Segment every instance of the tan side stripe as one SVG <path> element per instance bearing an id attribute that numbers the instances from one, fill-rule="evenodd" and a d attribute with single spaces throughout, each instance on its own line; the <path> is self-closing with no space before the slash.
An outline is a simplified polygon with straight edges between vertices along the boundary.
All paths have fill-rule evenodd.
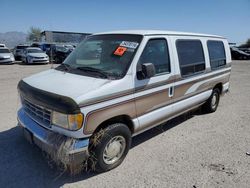
<path id="1" fill-rule="evenodd" d="M 96 122 L 96 118 L 97 118 L 101 115 L 95 114 L 97 113 L 101 113 L 102 115 L 102 111 L 112 110 L 118 106 L 120 107 L 118 108 L 127 108 L 126 105 L 131 105 L 128 103 L 132 102 L 137 101 L 135 100 L 139 98 L 136 98 L 132 99 L 124 101 L 118 103 L 94 110 L 90 112 L 86 115 L 86 120 L 84 129 L 84 133 L 87 134 L 91 134 L 93 130 L 95 130 L 99 124 L 99 123 L 95 124 L 89 123 L 89 121 L 93 121 Z M 189 98 L 206 91 L 207 90 L 203 90 L 198 92 L 197 92 L 184 96 L 177 100 L 169 100 L 165 105 L 158 107 L 146 112 L 147 113 L 141 114 L 131 113 L 132 116 L 130 118 L 132 119 L 136 117 L 137 116 L 141 116 L 145 114 L 149 113 L 153 111 L 167 106 L 181 101 Z M 90 117 L 93 116 L 93 115 L 97 117 L 91 119 Z M 110 115 L 112 116 L 109 117 L 115 117 L 109 114 Z M 141 97 L 145 97 L 147 96 L 143 96 Z M 101 123 L 103 122 L 99 122 Z"/>
<path id="2" fill-rule="evenodd" d="M 167 80 L 144 86 L 138 87 L 134 89 L 130 89 L 125 91 L 119 92 L 121 93 L 112 94 L 109 96 L 105 96 L 97 98 L 95 98 L 89 101 L 79 105 L 80 107 L 80 108 L 96 104 L 110 100 L 122 97 L 136 93 L 137 93 L 151 89 L 176 82 L 183 80 L 186 80 L 183 78 L 172 79 L 171 80 Z M 202 78 L 198 79 L 188 82 L 178 85 L 175 87 L 179 87 L 183 85 L 184 84 L 189 84 L 200 81 L 208 79 L 222 74 L 230 72 L 232 70 L 225 70 L 225 71 L 218 73 Z M 174 75 L 177 76 L 179 75 Z"/>

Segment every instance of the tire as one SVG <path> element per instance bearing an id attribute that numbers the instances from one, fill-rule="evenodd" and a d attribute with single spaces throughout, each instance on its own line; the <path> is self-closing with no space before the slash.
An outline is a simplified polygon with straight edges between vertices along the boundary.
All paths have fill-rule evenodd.
<path id="1" fill-rule="evenodd" d="M 213 89 L 213 91 L 210 97 L 202 107 L 203 107 L 203 111 L 207 113 L 212 113 L 216 111 L 219 104 L 220 98 L 220 90 L 218 88 L 214 88 L 216 89 Z"/>
<path id="2" fill-rule="evenodd" d="M 28 64 L 28 60 L 26 56 L 24 63 L 27 64 Z"/>
<path id="3" fill-rule="evenodd" d="M 90 140 L 90 145 L 89 150 L 90 156 L 88 161 L 89 167 L 91 170 L 99 172 L 105 172 L 115 168 L 121 164 L 126 156 L 130 148 L 131 142 L 131 133 L 129 129 L 125 124 L 120 123 L 116 123 L 111 125 L 110 125 L 94 134 Z"/>
<path id="4" fill-rule="evenodd" d="M 56 56 L 54 61 L 57 65 L 58 64 L 60 63 L 60 59 Z"/>

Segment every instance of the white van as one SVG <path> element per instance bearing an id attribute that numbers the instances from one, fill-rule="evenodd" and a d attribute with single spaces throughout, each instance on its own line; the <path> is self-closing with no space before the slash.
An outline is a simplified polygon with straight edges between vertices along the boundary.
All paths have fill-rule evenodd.
<path id="1" fill-rule="evenodd" d="M 200 106 L 207 112 L 213 112 L 217 109 L 221 95 L 227 92 L 229 88 L 229 80 L 231 69 L 231 56 L 228 41 L 224 38 L 219 36 L 202 34 L 162 31 L 118 31 L 95 34 L 88 37 L 68 56 L 64 63 L 56 68 L 33 75 L 20 81 L 18 85 L 22 106 L 18 113 L 19 125 L 23 128 L 25 137 L 50 154 L 59 152 L 63 162 L 69 165 L 80 165 L 88 158 L 90 163 L 95 165 L 96 171 L 106 171 L 117 167 L 124 159 L 130 147 L 132 137 L 183 113 Z"/>

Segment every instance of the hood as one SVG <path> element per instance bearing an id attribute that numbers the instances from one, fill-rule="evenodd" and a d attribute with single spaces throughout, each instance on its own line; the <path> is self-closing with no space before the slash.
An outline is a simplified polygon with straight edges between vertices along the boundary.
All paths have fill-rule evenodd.
<path id="1" fill-rule="evenodd" d="M 41 90 L 60 95 L 69 97 L 75 100 L 76 100 L 76 98 L 85 94 L 91 91 L 99 89 L 101 87 L 107 83 L 111 81 L 109 80 L 103 79 L 84 76 L 67 73 L 53 69 L 51 69 L 31 76 L 24 79 L 22 80 L 31 86 Z"/>
<path id="2" fill-rule="evenodd" d="M 28 53 L 27 55 L 29 56 L 41 58 L 42 57 L 47 57 L 47 54 L 43 53 Z"/>
<path id="3" fill-rule="evenodd" d="M 10 58 L 11 57 L 11 53 L 0 53 L 0 57 L 5 58 Z"/>

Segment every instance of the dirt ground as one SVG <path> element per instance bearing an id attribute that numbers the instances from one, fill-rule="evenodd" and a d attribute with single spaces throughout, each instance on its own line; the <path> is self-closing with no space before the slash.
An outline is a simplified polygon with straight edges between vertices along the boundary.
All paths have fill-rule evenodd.
<path id="1" fill-rule="evenodd" d="M 221 187 L 240 187 L 242 188 L 250 186 L 250 156 L 246 156 L 246 152 L 250 150 L 250 61 L 234 61 L 232 67 L 231 83 L 230 92 L 222 98 L 218 109 L 215 113 L 209 114 L 203 114 L 196 112 L 183 115 L 168 122 L 162 126 L 159 126 L 133 138 L 133 143 L 131 149 L 123 163 L 117 168 L 104 174 L 97 174 L 86 172 L 74 177 L 64 174 L 52 164 L 48 160 L 37 147 L 31 145 L 24 140 L 20 128 L 17 127 L 16 112 L 20 105 L 18 101 L 18 96 L 16 88 L 19 80 L 27 76 L 50 68 L 50 65 L 22 65 L 18 64 L 10 65 L 0 65 L 0 177 L 0 187 L 120 187 Z"/>

